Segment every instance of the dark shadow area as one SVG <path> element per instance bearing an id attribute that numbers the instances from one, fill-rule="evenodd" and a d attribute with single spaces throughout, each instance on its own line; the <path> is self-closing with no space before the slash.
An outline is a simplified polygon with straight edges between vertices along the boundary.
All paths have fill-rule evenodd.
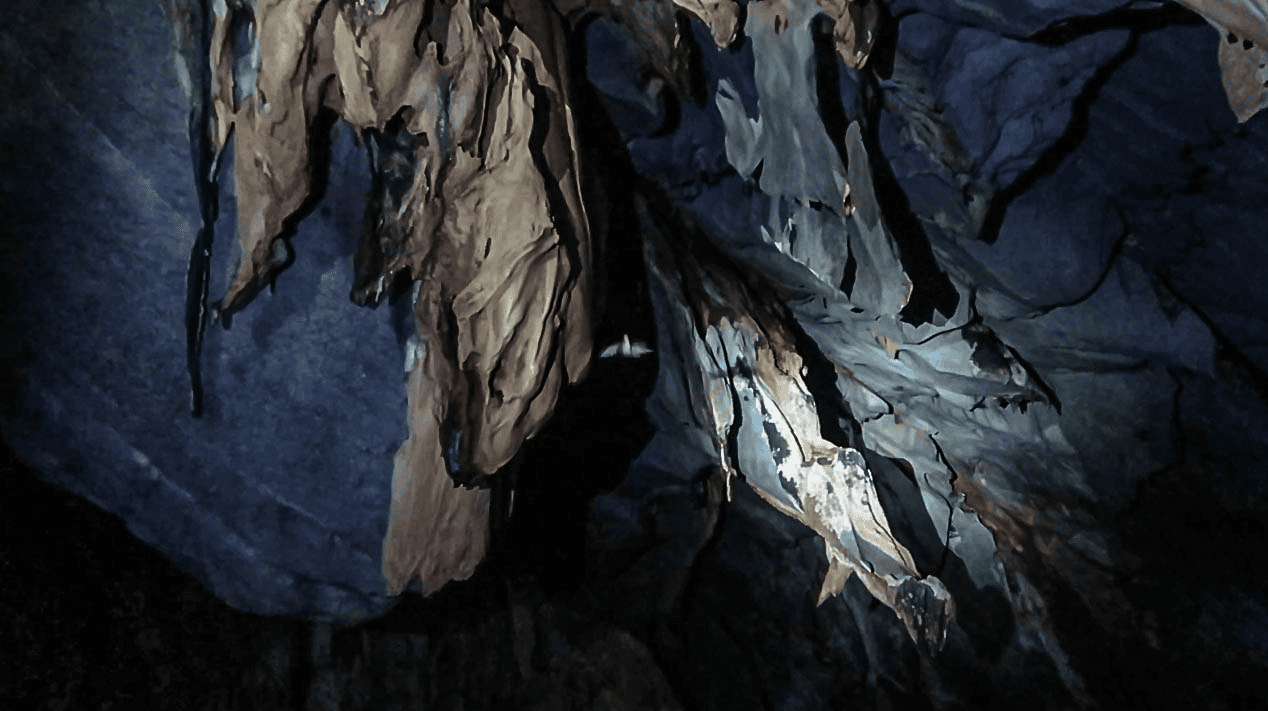
<path id="1" fill-rule="evenodd" d="M 526 442 L 514 465 L 514 496 L 504 540 L 498 544 L 497 564 L 514 578 L 528 577 L 547 592 L 580 584 L 585 574 L 585 528 L 588 503 L 597 493 L 614 488 L 625 478 L 629 466 L 654 433 L 643 408 L 657 377 L 656 356 L 598 358 L 603 349 L 627 336 L 633 341 L 654 343 L 654 327 L 633 200 L 636 179 L 632 162 L 596 91 L 587 83 L 576 81 L 571 89 L 572 109 L 583 154 L 586 194 L 593 223 L 596 270 L 595 360 L 585 380 L 562 391 L 554 415 L 540 434 Z M 574 43 L 572 77 L 585 77 L 584 43 Z"/>
<path id="2" fill-rule="evenodd" d="M 427 146 L 427 136 L 413 136 L 406 128 L 410 113 L 404 110 L 388 121 L 383 132 L 366 131 L 364 137 L 372 182 L 364 213 L 362 233 L 355 249 L 354 264 L 354 282 L 350 296 L 353 302 L 363 306 L 377 306 L 384 297 L 394 302 L 407 291 L 412 283 L 407 269 L 393 274 L 383 272 L 404 250 L 406 238 L 396 217 L 401 205 L 413 183 L 417 168 L 417 145 Z"/>
<path id="3" fill-rule="evenodd" d="M 283 221 L 274 252 L 270 275 L 267 284 L 270 290 L 275 289 L 277 279 L 295 260 L 295 254 L 291 242 L 298 230 L 298 225 L 316 210 L 325 197 L 329 180 L 331 160 L 332 132 L 339 120 L 338 113 L 322 107 L 314 118 L 309 131 L 308 146 L 310 161 L 309 175 L 310 183 L 309 193 L 297 210 Z M 213 309 L 212 320 L 218 322 L 225 330 L 232 326 L 232 316 L 263 290 L 265 283 L 257 283 L 237 297 L 242 306 L 237 308 Z M 247 259 L 248 255 L 243 254 L 239 259 Z"/>
<path id="4" fill-rule="evenodd" d="M 794 334 L 797 353 L 801 356 L 805 368 L 804 381 L 814 400 L 819 419 L 820 433 L 823 438 L 840 447 L 850 447 L 863 450 L 861 427 L 850 410 L 848 403 L 841 397 L 837 384 L 837 368 L 799 324 L 794 319 L 789 322 Z"/>
<path id="5" fill-rule="evenodd" d="M 874 40 L 866 67 L 879 78 L 883 80 L 892 77 L 895 53 L 898 46 L 898 28 L 901 20 L 915 11 L 903 13 L 896 15 L 892 14 L 887 3 L 881 2 L 878 7 L 877 35 Z"/>
<path id="6" fill-rule="evenodd" d="M 1119 29 L 1128 29 L 1138 32 L 1155 30 L 1175 25 L 1206 25 L 1206 20 L 1192 10 L 1178 3 L 1168 2 L 1155 7 L 1134 7 L 1127 5 L 1092 16 L 1075 17 L 1055 23 L 1025 39 L 1029 41 L 1050 46 L 1062 45 L 1081 37 L 1108 30 Z"/>
<path id="7" fill-rule="evenodd" d="M 0 500 L 0 623 L 5 630 L 0 646 L 5 662 L 0 672 L 0 696 L 9 708 L 157 708 L 180 709 L 242 708 L 303 708 L 307 687 L 302 662 L 306 645 L 306 625 L 298 620 L 253 615 L 233 610 L 149 546 L 136 539 L 119 520 L 78 497 L 40 481 L 6 446 L 0 449 L 0 472 L 7 492 Z"/>
<path id="8" fill-rule="evenodd" d="M 702 48 L 693 28 L 693 21 L 689 14 L 680 9 L 676 9 L 675 16 L 679 40 L 687 53 L 687 75 L 690 83 L 687 89 L 689 93 L 688 98 L 698 106 L 703 106 L 711 97 L 705 74 L 702 70 L 703 62 L 701 55 Z M 740 17 L 740 25 L 742 29 L 744 17 Z M 583 73 L 573 75 L 581 77 L 587 76 Z"/>
<path id="9" fill-rule="evenodd" d="M 1268 586 L 1268 552 L 1262 543 L 1268 539 L 1268 516 L 1232 511 L 1214 495 L 1213 465 L 1186 454 L 1179 465 L 1152 475 L 1142 488 L 1132 515 L 1120 522 L 1125 544 L 1138 558 L 1137 564 L 1114 571 L 1136 616 L 1100 625 L 1100 635 L 1110 637 L 1109 648 L 1132 670 L 1130 679 L 1140 695 L 1172 708 L 1190 707 L 1261 708 L 1268 702 L 1268 690 L 1263 686 L 1262 667 L 1268 660 L 1268 640 L 1263 636 L 1262 603 L 1256 599 Z M 1106 617 L 1102 610 L 1070 610 L 1071 637 L 1078 633 L 1075 625 L 1091 626 Z M 1108 689 L 1116 683 L 1101 669 L 1098 681 Z M 1147 663 L 1129 664 L 1133 658 L 1143 658 Z"/>
<path id="10" fill-rule="evenodd" d="M 843 165 L 848 164 L 845 136 L 849 125 L 849 118 L 844 107 L 840 87 L 843 66 L 836 49 L 832 22 L 822 14 L 813 21 L 811 29 L 814 48 L 817 99 L 820 116 L 829 138 L 832 142 Z"/>
<path id="11" fill-rule="evenodd" d="M 1183 304 L 1208 328 L 1216 344 L 1216 361 L 1233 381 L 1242 383 L 1250 387 L 1261 400 L 1268 402 L 1268 373 L 1250 358 L 1224 333 L 1222 328 L 1210 316 L 1203 307 L 1184 297 L 1165 275 L 1159 273 L 1157 278 L 1170 297 Z"/>
<path id="12" fill-rule="evenodd" d="M 683 680 L 689 708 L 709 710 L 799 708 L 814 709 L 896 709 L 925 711 L 932 708 L 918 682 L 918 653 L 896 616 L 873 600 L 856 579 L 843 592 L 814 607 L 816 587 L 828 565 L 820 538 L 802 524 L 780 516 L 767 516 L 768 505 L 747 486 L 737 483 L 726 519 L 720 522 L 715 539 L 699 553 L 676 631 L 683 637 L 678 645 L 663 645 L 664 655 Z M 798 686 L 813 689 L 792 702 L 786 690 Z M 868 653 L 883 651 L 885 659 L 871 658 Z M 794 629 L 806 630 L 804 637 L 789 631 Z M 769 576 L 769 570 L 781 570 L 780 576 Z M 806 676 L 816 681 L 806 685 Z"/>
<path id="13" fill-rule="evenodd" d="M 892 533 L 911 553 L 918 572 L 922 575 L 938 574 L 947 558 L 946 547 L 927 511 L 913 470 L 909 464 L 903 460 L 886 457 L 870 449 L 862 448 L 862 452 L 873 479 L 879 499 Z"/>
<path id="14" fill-rule="evenodd" d="M 629 465 L 654 433 L 642 407 L 657 378 L 655 360 L 647 358 L 635 360 L 614 358 L 596 363 L 585 382 L 564 390 L 550 424 L 537 436 L 526 442 L 518 458 L 514 498 L 505 540 L 499 547 L 497 565 L 514 578 L 527 577 L 547 592 L 578 585 L 585 576 L 585 537 L 588 501 L 600 492 L 612 489 L 625 478 Z"/>
<path id="15" fill-rule="evenodd" d="M 209 296 L 211 260 L 220 197 L 219 180 L 219 155 L 213 155 L 212 145 L 211 69 L 209 63 L 194 60 L 205 55 L 212 33 L 211 20 L 203 5 L 200 10 L 181 17 L 185 62 L 199 68 L 191 74 L 190 109 L 186 120 L 195 188 L 199 204 L 200 224 L 191 250 L 187 268 L 184 325 L 186 340 L 186 367 L 190 388 L 190 412 L 193 417 L 202 417 L 204 396 L 201 358 L 207 324 L 210 317 L 208 300 Z"/>

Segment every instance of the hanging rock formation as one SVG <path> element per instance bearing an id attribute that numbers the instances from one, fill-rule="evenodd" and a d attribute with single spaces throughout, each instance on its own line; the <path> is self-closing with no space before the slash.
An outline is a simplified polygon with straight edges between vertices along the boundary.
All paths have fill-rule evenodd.
<path id="1" fill-rule="evenodd" d="M 312 134 L 320 109 L 331 109 L 369 141 L 376 181 L 365 240 L 358 249 L 353 301 L 374 306 L 402 279 L 412 281 L 415 331 L 408 358 L 410 436 L 396 456 L 383 565 L 389 594 L 397 595 L 417 576 L 427 592 L 470 576 L 487 551 L 490 492 L 449 484 L 477 485 L 498 473 L 551 414 L 563 382 L 580 380 L 589 365 L 593 260 L 569 92 L 563 17 L 542 3 L 508 3 L 501 17 L 463 0 L 453 4 L 288 2 L 217 7 L 210 40 L 210 143 L 214 162 L 233 136 L 240 261 L 227 293 L 210 312 L 225 320 L 276 278 L 290 259 L 284 228 L 312 194 Z M 714 280 L 720 266 L 694 255 L 669 259 L 667 228 L 645 225 L 649 274 L 692 316 L 661 335 L 666 351 L 704 368 L 687 398 L 715 439 L 718 464 L 752 483 L 771 504 L 824 536 L 831 565 L 820 598 L 839 592 L 852 572 L 907 621 L 913 638 L 940 648 L 952 603 L 936 577 L 923 582 L 907 549 L 893 537 L 861 453 L 822 440 L 814 397 L 804 381 L 790 314 L 778 309 L 777 292 Z M 762 191 L 803 205 L 829 204 L 827 230 L 849 231 L 858 274 L 852 296 L 865 311 L 895 319 L 913 289 L 879 211 L 858 123 L 845 134 L 849 166 L 826 158 L 836 153 L 813 99 L 811 22 L 824 8 L 796 2 L 754 5 L 743 28 L 758 50 L 757 81 L 767 87 L 786 75 L 801 78 L 791 91 L 804 105 L 769 94 L 759 99 L 760 121 L 746 119 L 731 86 L 717 99 L 728 126 L 728 159 L 747 177 L 762 165 Z M 864 64 L 878 14 L 843 5 L 831 7 L 835 47 L 852 67 Z M 731 3 L 683 6 L 707 23 L 719 48 L 736 40 L 738 9 Z M 677 24 L 649 25 L 643 46 L 679 45 Z M 782 60 L 785 36 L 795 36 L 795 52 Z M 197 246 L 191 272 L 208 268 Z M 839 259 L 828 268 L 837 282 L 846 264 Z M 790 143 L 808 147 L 801 153 L 783 150 Z M 899 342 L 877 331 L 881 344 Z M 704 328 L 703 341 L 687 335 Z"/>
<path id="2" fill-rule="evenodd" d="M 235 5 L 218 11 L 211 42 L 215 152 L 233 134 L 238 195 L 238 237 L 243 253 L 236 276 L 212 313 L 224 318 L 243 307 L 289 260 L 283 227 L 311 195 L 311 135 L 319 109 L 333 109 L 370 143 L 378 179 L 364 243 L 358 248 L 354 301 L 375 305 L 404 277 L 418 284 L 412 296 L 417 337 L 410 366 L 410 437 L 397 456 L 383 566 L 390 593 L 397 594 L 417 575 L 429 590 L 470 575 L 485 553 L 489 511 L 488 492 L 451 486 L 449 476 L 473 485 L 497 472 L 550 415 L 562 384 L 582 378 L 590 359 L 591 244 L 581 197 L 561 17 L 539 3 L 508 4 L 501 21 L 486 8 L 461 1 L 450 6 L 419 2 L 288 2 Z"/>

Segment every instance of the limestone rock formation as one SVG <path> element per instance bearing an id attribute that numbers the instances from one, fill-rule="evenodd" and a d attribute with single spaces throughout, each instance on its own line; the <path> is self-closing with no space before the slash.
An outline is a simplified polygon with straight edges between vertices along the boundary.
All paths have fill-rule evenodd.
<path id="1" fill-rule="evenodd" d="M 620 704 L 635 698 L 666 708 L 1015 707 L 1041 696 L 1057 708 L 1262 706 L 1268 612 L 1262 555 L 1268 499 L 1260 452 L 1268 419 L 1268 326 L 1262 280 L 1267 162 L 1261 2 L 1106 2 L 875 0 L 634 1 L 178 0 L 161 9 L 19 2 L 8 12 L 26 32 L 0 28 L 0 62 L 14 97 L 0 118 L 4 213 L 4 442 L 43 477 L 90 498 L 237 608 L 352 624 L 378 617 L 395 605 L 468 622 L 424 624 L 433 703 L 455 688 L 469 706 Z M 488 659 L 479 672 L 445 661 L 446 649 Z M 183 365 L 194 378 L 194 419 Z"/>
<path id="2" fill-rule="evenodd" d="M 217 7 L 210 28 L 207 125 L 194 121 L 191 131 L 207 131 L 213 166 L 233 136 L 240 262 L 227 294 L 211 309 L 211 318 L 228 319 L 285 268 L 290 255 L 283 228 L 312 194 L 312 131 L 320 109 L 333 110 L 371 143 L 376 183 L 352 296 L 359 303 L 375 305 L 402 279 L 411 280 L 416 335 L 408 363 L 410 436 L 396 456 L 383 565 L 389 594 L 397 595 L 417 576 L 428 593 L 471 575 L 487 550 L 490 494 L 449 484 L 476 485 L 497 474 L 551 414 L 562 382 L 578 380 L 589 366 L 593 259 L 569 91 L 563 16 L 542 3 L 508 4 L 501 16 L 463 0 L 452 4 L 284 2 Z M 778 291 L 762 282 L 760 267 L 744 266 L 725 278 L 702 240 L 679 258 L 668 257 L 674 224 L 643 226 L 648 273 L 688 320 L 658 309 L 663 349 L 700 371 L 681 406 L 702 412 L 697 424 L 712 433 L 717 461 L 729 477 L 739 474 L 773 505 L 823 535 L 831 564 L 820 598 L 839 592 L 852 572 L 908 622 L 913 638 L 936 649 L 941 646 L 952 603 L 941 582 L 918 573 L 909 551 L 893 536 L 861 453 L 822 439 L 815 401 L 805 382 L 791 314 L 779 310 Z M 743 28 L 765 62 L 757 63 L 760 120 L 747 119 L 729 82 L 717 103 L 728 126 L 728 159 L 747 178 L 762 165 L 761 190 L 803 206 L 828 204 L 824 242 L 850 229 L 858 275 L 851 297 L 866 312 L 894 319 L 913 291 L 879 210 L 858 123 L 843 137 L 849 164 L 828 159 L 835 151 L 814 101 L 812 20 L 823 11 L 817 4 L 791 2 L 754 5 Z M 845 61 L 861 67 L 877 15 L 835 7 L 834 42 Z M 735 5 L 689 7 L 709 25 L 720 48 L 736 39 Z M 195 245 L 190 303 L 206 283 L 205 247 Z M 834 263 L 815 264 L 838 282 L 845 267 L 842 249 Z M 191 361 L 196 361 L 202 324 L 191 324 Z M 799 76 L 790 95 L 776 93 L 774 82 Z M 903 336 L 876 334 L 888 355 Z"/>

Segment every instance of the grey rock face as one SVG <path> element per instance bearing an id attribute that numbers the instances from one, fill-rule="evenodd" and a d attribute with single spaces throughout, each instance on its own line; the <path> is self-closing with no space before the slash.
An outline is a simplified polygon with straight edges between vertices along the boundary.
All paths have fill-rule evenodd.
<path id="1" fill-rule="evenodd" d="M 1158 6 L 1158 2 L 1135 3 L 1121 0 L 1075 0 L 1067 3 L 1054 0 L 1020 0 L 1016 2 L 1005 0 L 896 0 L 888 5 L 890 12 L 898 16 L 913 12 L 922 13 L 962 25 L 984 29 L 999 35 L 1017 38 L 1027 37 L 1061 22 L 1077 18 L 1090 18 L 1122 8 Z"/>
<path id="2" fill-rule="evenodd" d="M 5 225 L 3 348 L 5 352 L 3 423 L 5 440 L 47 478 L 122 516 L 136 534 L 191 570 L 222 598 L 245 610 L 362 619 L 388 609 L 377 568 L 393 454 L 403 435 L 402 343 L 390 309 L 370 313 L 349 303 L 352 255 L 369 174 L 349 134 L 337 134 L 326 203 L 305 221 L 294 239 L 305 246 L 292 269 L 300 276 L 239 319 L 231 331 L 212 330 L 203 353 L 208 400 L 204 419 L 191 419 L 181 324 L 186 255 L 199 217 L 184 127 L 187 107 L 170 58 L 171 27 L 159 6 L 19 5 L 8 8 L 15 22 L 1 32 L 7 86 L 15 88 L 2 120 L 6 154 L 1 175 Z M 221 243 L 212 272 L 220 289 L 234 261 L 232 250 Z M 232 184 L 222 209 L 222 234 L 232 234 Z"/>

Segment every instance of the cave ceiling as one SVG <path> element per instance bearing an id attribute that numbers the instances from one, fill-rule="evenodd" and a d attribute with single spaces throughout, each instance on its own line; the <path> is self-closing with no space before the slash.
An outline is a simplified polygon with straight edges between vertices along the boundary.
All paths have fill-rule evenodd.
<path id="1" fill-rule="evenodd" d="M 1247 665 L 1268 666 L 1268 605 L 1254 547 L 1268 512 L 1268 479 L 1260 458 L 1268 414 L 1268 299 L 1263 294 L 1268 196 L 1268 7 L 1260 0 L 1005 2 L 834 0 L 504 0 L 174 0 L 161 6 L 51 10 L 23 1 L 10 12 L 33 30 L 0 29 L 5 78 L 16 98 L 0 116 L 5 209 L 4 442 L 44 478 L 89 498 L 239 609 L 353 623 L 383 615 L 405 590 L 430 596 L 522 553 L 545 578 L 571 566 L 637 630 L 713 594 L 695 572 L 707 564 L 760 601 L 785 600 L 854 620 L 873 683 L 896 655 L 969 659 L 992 684 L 1048 683 L 1075 707 L 1103 704 L 1109 686 L 1070 620 L 1085 620 L 1119 647 L 1225 643 Z M 972 698 L 945 660 L 922 681 L 929 697 Z M 576 554 L 524 551 L 558 544 Z"/>

